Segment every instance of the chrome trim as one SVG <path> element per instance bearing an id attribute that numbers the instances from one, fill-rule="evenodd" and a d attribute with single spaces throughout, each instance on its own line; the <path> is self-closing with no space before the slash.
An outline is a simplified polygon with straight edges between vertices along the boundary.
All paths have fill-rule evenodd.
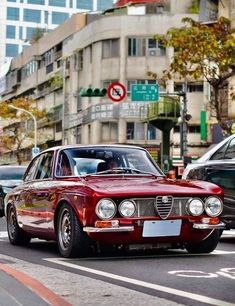
<path id="1" fill-rule="evenodd" d="M 83 231 L 88 232 L 129 232 L 134 231 L 134 226 L 123 226 L 121 227 L 115 227 L 105 228 L 89 227 L 85 227 L 84 226 Z"/>
<path id="2" fill-rule="evenodd" d="M 205 229 L 225 229 L 226 227 L 225 223 L 221 222 L 219 223 L 214 225 L 201 223 L 195 223 L 193 224 L 193 228 L 198 229 L 204 230 Z"/>

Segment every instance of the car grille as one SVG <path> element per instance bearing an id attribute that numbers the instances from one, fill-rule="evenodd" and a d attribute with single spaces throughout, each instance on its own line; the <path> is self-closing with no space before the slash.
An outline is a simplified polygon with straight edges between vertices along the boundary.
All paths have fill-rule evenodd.
<path id="1" fill-rule="evenodd" d="M 133 199 L 135 202 L 137 206 L 137 212 L 135 216 L 136 217 L 143 217 L 154 216 L 158 215 L 161 219 L 165 219 L 169 217 L 170 216 L 180 216 L 185 215 L 187 214 L 186 209 L 186 204 L 190 197 L 177 197 L 173 198 L 172 196 L 159 196 L 155 198 L 141 198 L 143 199 L 137 198 Z"/>

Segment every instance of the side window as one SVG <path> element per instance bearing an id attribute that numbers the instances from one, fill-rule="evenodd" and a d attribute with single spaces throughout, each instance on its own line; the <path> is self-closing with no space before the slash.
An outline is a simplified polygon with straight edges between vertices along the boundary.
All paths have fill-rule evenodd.
<path id="1" fill-rule="evenodd" d="M 35 178 L 38 179 L 44 179 L 51 178 L 52 176 L 53 157 L 53 152 L 49 152 L 42 155 L 41 156 L 40 163 L 39 163 Z"/>
<path id="2" fill-rule="evenodd" d="M 235 159 L 235 138 L 231 140 L 228 147 L 227 148 L 226 152 L 225 153 L 225 157 L 223 158 L 228 159 Z"/>
<path id="3" fill-rule="evenodd" d="M 57 166 L 56 171 L 56 175 L 59 176 L 69 176 L 73 175 L 73 170 L 72 170 L 68 156 L 63 152 L 62 152 L 59 157 Z"/>
<path id="4" fill-rule="evenodd" d="M 234 190 L 235 190 L 235 179 L 234 181 L 235 173 L 235 169 L 228 169 L 224 170 L 222 169 L 218 169 L 213 172 L 209 174 L 207 179 L 211 182 L 227 190 L 229 189 Z"/>
<path id="5" fill-rule="evenodd" d="M 227 148 L 228 144 L 227 143 L 225 144 L 219 149 L 211 156 L 210 160 L 217 160 L 224 159 L 225 152 Z"/>
<path id="6" fill-rule="evenodd" d="M 38 164 L 40 159 L 40 156 L 38 156 L 32 163 L 29 168 L 28 168 L 24 178 L 24 181 L 28 181 L 33 180 L 33 179 L 35 176 L 35 174 L 37 167 Z"/>

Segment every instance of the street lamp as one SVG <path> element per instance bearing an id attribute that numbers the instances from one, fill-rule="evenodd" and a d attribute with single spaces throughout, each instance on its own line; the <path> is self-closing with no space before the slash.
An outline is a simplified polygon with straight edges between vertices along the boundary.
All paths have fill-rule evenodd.
<path id="1" fill-rule="evenodd" d="M 37 154 L 38 152 L 39 154 L 39 151 L 37 147 L 37 121 L 35 116 L 30 112 L 22 108 L 17 107 L 12 105 L 8 105 L 8 107 L 13 109 L 21 111 L 26 113 L 33 119 L 34 123 L 34 146 L 33 150 L 34 148 L 33 152 L 32 150 L 33 156 Z"/>

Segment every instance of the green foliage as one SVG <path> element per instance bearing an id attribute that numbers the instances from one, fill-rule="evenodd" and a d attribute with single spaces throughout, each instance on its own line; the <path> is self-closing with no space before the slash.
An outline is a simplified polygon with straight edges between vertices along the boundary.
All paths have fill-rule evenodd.
<path id="1" fill-rule="evenodd" d="M 190 7 L 189 8 L 189 13 L 194 14 L 199 14 L 199 0 L 192 0 L 192 3 Z"/>
<path id="2" fill-rule="evenodd" d="M 30 115 L 23 111 L 21 112 L 18 110 L 10 108 L 9 105 L 11 105 L 28 111 L 38 120 L 46 116 L 45 110 L 41 110 L 35 107 L 35 101 L 27 97 L 21 97 L 14 100 L 1 102 L 0 113 L 0 118 L 4 119 L 5 125 L 3 128 L 3 132 L 0 136 L 0 140 L 2 151 L 14 151 L 17 157 L 18 163 L 21 164 L 22 158 L 20 152 L 24 148 L 26 143 L 33 142 L 34 134 L 33 130 L 26 129 L 25 122 L 31 119 Z"/>
<path id="3" fill-rule="evenodd" d="M 63 85 L 63 79 L 61 75 L 59 74 L 55 74 L 55 75 L 50 77 L 48 81 L 48 86 L 51 87 L 62 87 Z"/>
<path id="4" fill-rule="evenodd" d="M 173 28 L 169 30 L 165 36 L 156 35 L 155 38 L 163 43 L 165 47 L 174 47 L 174 57 L 168 70 L 163 72 L 162 79 L 169 79 L 175 77 L 179 77 L 185 80 L 186 79 L 191 81 L 205 78 L 212 87 L 214 94 L 214 99 L 211 103 L 211 105 L 215 111 L 215 115 L 218 121 L 221 122 L 221 112 L 220 114 L 221 105 L 226 102 L 221 99 L 220 90 L 224 89 L 229 79 L 235 75 L 235 38 L 234 31 L 231 30 L 230 20 L 224 17 L 220 17 L 217 22 L 209 25 L 200 23 L 188 17 L 182 20 L 185 24 L 185 26 L 181 28 Z"/>

